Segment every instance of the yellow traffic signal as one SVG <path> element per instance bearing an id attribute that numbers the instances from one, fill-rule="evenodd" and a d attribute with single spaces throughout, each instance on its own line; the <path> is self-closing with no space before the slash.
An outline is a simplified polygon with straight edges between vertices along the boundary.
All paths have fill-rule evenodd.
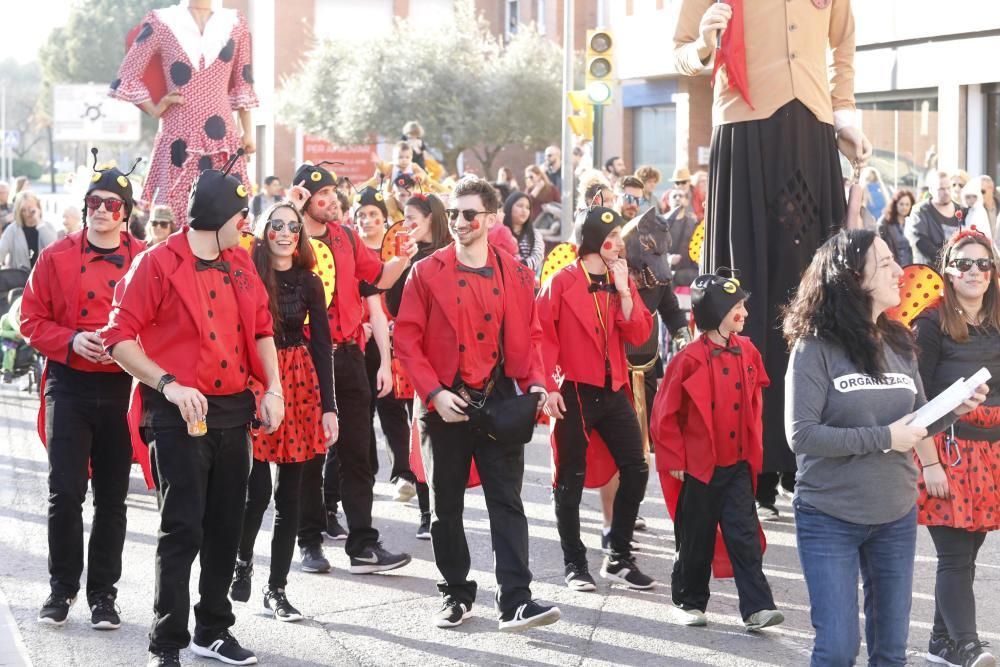
<path id="1" fill-rule="evenodd" d="M 581 137 L 588 141 L 593 140 L 593 123 L 594 117 L 593 104 L 585 90 L 576 90 L 567 93 L 573 112 L 567 119 L 573 134 Z"/>
<path id="2" fill-rule="evenodd" d="M 609 105 L 611 100 L 614 69 L 613 64 L 613 53 L 614 39 L 610 30 L 600 29 L 587 30 L 587 46 L 585 76 L 586 90 L 591 104 L 602 105 Z"/>

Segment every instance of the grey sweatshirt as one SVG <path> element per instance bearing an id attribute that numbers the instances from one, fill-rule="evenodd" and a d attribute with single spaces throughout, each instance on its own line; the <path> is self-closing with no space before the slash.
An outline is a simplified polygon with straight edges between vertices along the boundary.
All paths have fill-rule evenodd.
<path id="1" fill-rule="evenodd" d="M 887 523 L 900 519 L 914 507 L 917 496 L 917 472 L 912 453 L 891 451 L 889 424 L 921 407 L 926 401 L 915 358 L 904 358 L 885 345 L 886 373 L 878 379 L 862 374 L 839 346 L 811 337 L 799 341 L 792 351 L 786 377 L 785 430 L 798 466 L 796 497 L 829 515 L 847 522 L 869 525 Z M 955 419 L 952 415 L 931 426 L 929 434 L 941 431 Z"/>

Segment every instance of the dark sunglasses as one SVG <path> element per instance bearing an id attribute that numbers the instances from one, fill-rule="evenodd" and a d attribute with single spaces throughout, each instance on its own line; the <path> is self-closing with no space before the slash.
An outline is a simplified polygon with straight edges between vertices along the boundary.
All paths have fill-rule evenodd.
<path id="1" fill-rule="evenodd" d="M 453 222 L 457 220 L 460 213 L 467 222 L 472 222 L 478 215 L 492 213 L 489 211 L 477 211 L 473 209 L 465 209 L 460 211 L 459 209 L 446 209 L 446 213 L 449 219 Z"/>
<path id="2" fill-rule="evenodd" d="M 167 228 L 171 226 L 171 222 L 163 220 L 155 220 L 150 222 L 151 225 L 155 227 L 160 227 Z"/>
<path id="3" fill-rule="evenodd" d="M 622 196 L 623 202 L 627 203 L 636 204 L 640 203 L 641 199 L 640 197 L 630 194 L 623 194 Z"/>
<path id="4" fill-rule="evenodd" d="M 974 264 L 981 273 L 992 272 L 994 265 L 993 260 L 988 258 L 972 259 L 964 258 L 954 259 L 949 262 L 949 266 L 956 268 L 962 272 L 970 271 Z"/>
<path id="5" fill-rule="evenodd" d="M 88 209 L 95 211 L 99 209 L 103 203 L 106 211 L 113 213 L 121 210 L 124 205 L 123 199 L 112 197 L 104 198 L 94 195 L 90 195 L 85 198 L 85 203 Z"/>
<path id="6" fill-rule="evenodd" d="M 269 221 L 269 223 L 272 230 L 276 232 L 282 231 L 287 225 L 287 229 L 290 234 L 296 234 L 300 233 L 302 227 L 302 223 L 295 221 L 285 223 L 284 221 L 276 220 Z"/>

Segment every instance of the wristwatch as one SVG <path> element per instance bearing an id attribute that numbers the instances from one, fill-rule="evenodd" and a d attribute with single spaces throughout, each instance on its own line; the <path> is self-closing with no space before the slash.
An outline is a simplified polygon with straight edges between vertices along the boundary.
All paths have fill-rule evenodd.
<path id="1" fill-rule="evenodd" d="M 168 373 L 163 375 L 160 379 L 156 388 L 157 392 L 162 394 L 166 385 L 176 381 L 176 377 L 173 375 Z"/>

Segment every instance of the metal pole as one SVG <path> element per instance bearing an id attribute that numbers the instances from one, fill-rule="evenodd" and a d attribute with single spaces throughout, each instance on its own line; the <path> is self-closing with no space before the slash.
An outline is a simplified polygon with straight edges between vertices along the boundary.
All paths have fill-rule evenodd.
<path id="1" fill-rule="evenodd" d="M 572 151 L 573 146 L 571 129 L 568 120 L 572 110 L 568 95 L 569 91 L 573 90 L 574 36 L 574 0 L 563 0 L 564 11 L 563 44 L 564 54 L 562 110 L 562 150 L 560 238 L 565 241 L 572 235 L 574 181 Z"/>
<path id="2" fill-rule="evenodd" d="M 8 173 L 7 154 L 6 127 L 6 85 L 0 86 L 0 141 L 2 141 L 2 147 L 0 147 L 0 180 L 10 181 L 11 177 Z"/>
<path id="3" fill-rule="evenodd" d="M 603 157 L 603 117 L 604 105 L 593 105 L 593 159 L 595 169 L 602 169 L 604 160 Z"/>
<path id="4" fill-rule="evenodd" d="M 50 187 L 50 192 L 54 195 L 56 192 L 56 186 L 55 181 L 56 173 L 54 163 L 54 150 L 53 129 L 50 123 L 47 129 L 48 137 L 49 159 Z"/>

